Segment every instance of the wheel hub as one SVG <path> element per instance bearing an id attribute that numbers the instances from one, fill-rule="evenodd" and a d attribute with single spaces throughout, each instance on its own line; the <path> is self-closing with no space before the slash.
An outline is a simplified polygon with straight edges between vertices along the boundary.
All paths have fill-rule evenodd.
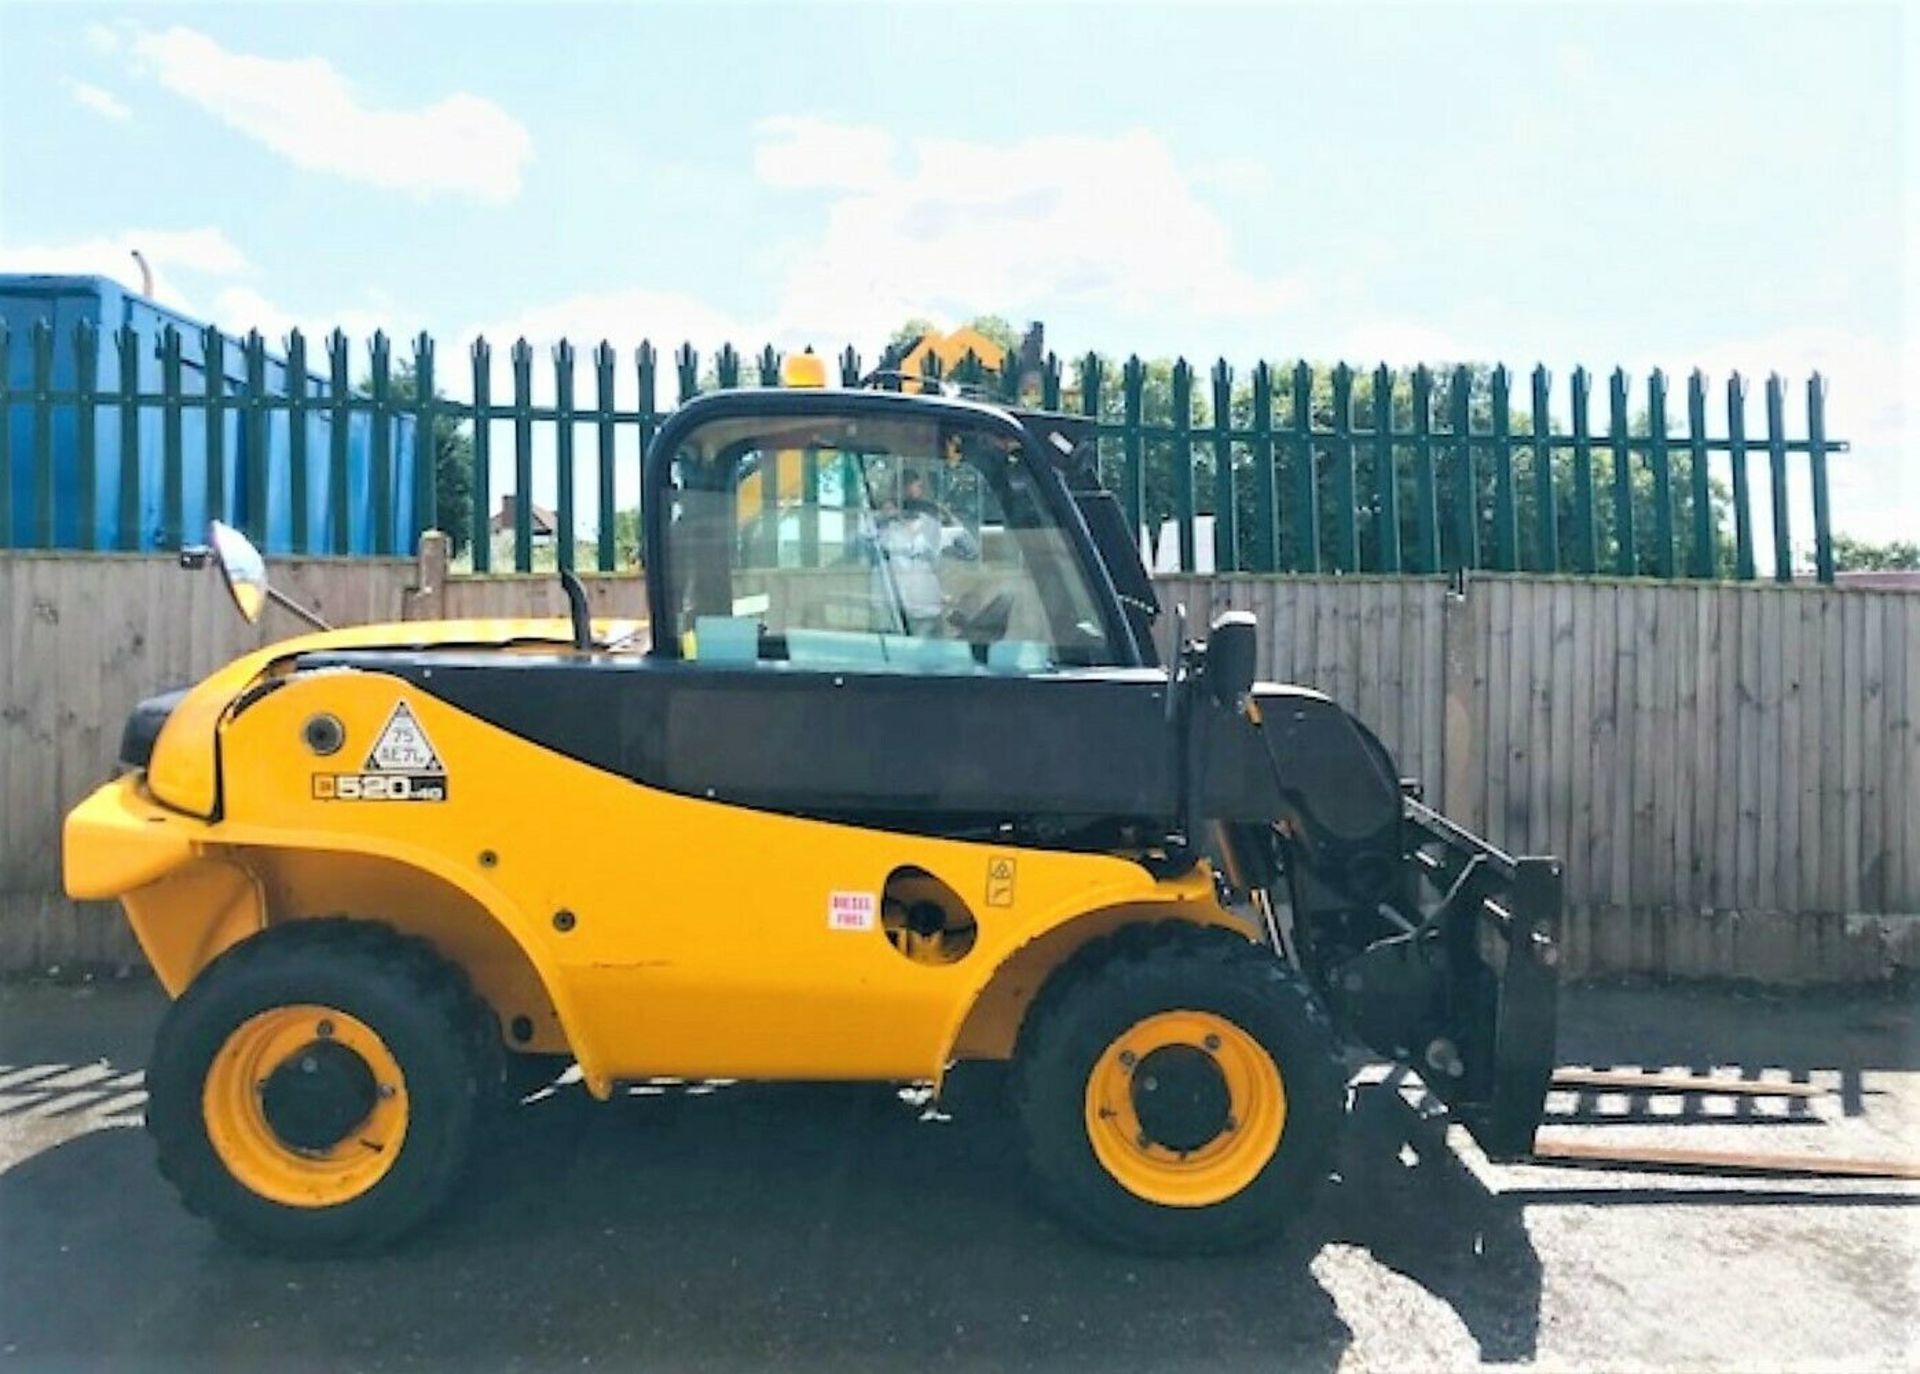
<path id="1" fill-rule="evenodd" d="M 316 1039 L 299 1048 L 275 1068 L 261 1087 L 261 1110 L 273 1134 L 292 1149 L 313 1152 L 326 1151 L 342 1141 L 370 1116 L 378 1099 L 378 1085 L 373 1070 L 358 1053 L 337 1041 Z"/>
<path id="2" fill-rule="evenodd" d="M 1138 1061 L 1133 1074 L 1131 1094 L 1133 1108 L 1147 1142 L 1181 1154 L 1197 1150 L 1216 1139 L 1231 1126 L 1231 1092 L 1215 1056 L 1193 1045 L 1173 1044 L 1157 1048 Z"/>

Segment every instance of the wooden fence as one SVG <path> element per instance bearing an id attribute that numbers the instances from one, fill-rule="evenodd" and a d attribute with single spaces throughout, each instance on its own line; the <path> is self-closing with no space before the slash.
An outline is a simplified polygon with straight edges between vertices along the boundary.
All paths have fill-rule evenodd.
<path id="1" fill-rule="evenodd" d="M 1512 850 L 1562 854 L 1569 877 L 1568 969 L 1575 973 L 1658 973 L 1800 981 L 1882 978 L 1920 953 L 1920 649 L 1920 594 L 1818 587 L 1476 577 L 1461 598 L 1440 579 L 1224 577 L 1163 580 L 1163 601 L 1186 604 L 1195 634 L 1217 609 L 1250 608 L 1262 621 L 1264 676 L 1318 686 L 1368 721 L 1442 809 Z M 128 962 L 138 957 L 113 908 L 70 905 L 59 893 L 58 826 L 63 811 L 111 772 L 121 722 L 138 697 L 191 680 L 264 639 L 235 616 L 214 574 L 186 575 L 162 557 L 0 554 L 0 971 Z M 276 561 L 275 580 L 340 623 L 402 616 L 559 614 L 563 603 L 551 577 L 439 579 L 402 560 Z M 598 614 L 644 614 L 638 577 L 588 577 Z M 268 636 L 293 629 L 269 612 Z"/>

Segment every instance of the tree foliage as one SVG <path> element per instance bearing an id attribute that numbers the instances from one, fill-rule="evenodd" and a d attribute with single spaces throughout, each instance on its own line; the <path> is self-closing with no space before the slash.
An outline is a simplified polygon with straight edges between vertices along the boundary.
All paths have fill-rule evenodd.
<path id="1" fill-rule="evenodd" d="M 435 525 L 449 537 L 451 554 L 459 554 L 468 548 L 472 533 L 473 442 L 466 423 L 453 416 L 436 414 L 434 421 L 434 452 L 436 507 Z M 398 361 L 389 379 L 389 393 L 397 409 L 409 410 L 418 400 L 417 378 L 411 361 Z M 361 380 L 359 390 L 371 391 L 371 377 Z M 436 399 L 445 395 L 436 388 Z"/>
<path id="2" fill-rule="evenodd" d="M 1480 551 L 1479 567 L 1492 560 L 1498 486 L 1493 367 L 1474 364 L 1466 373 L 1471 455 L 1470 519 L 1461 520 L 1460 446 L 1452 441 L 1455 372 L 1436 371 L 1429 400 L 1440 565 L 1462 567 L 1469 525 Z M 1320 567 L 1346 570 L 1340 513 L 1341 467 L 1351 449 L 1359 569 L 1379 568 L 1383 547 L 1381 447 L 1369 436 L 1376 419 L 1373 373 L 1351 375 L 1348 424 L 1352 442 L 1321 436 L 1310 441 Z M 1282 569 L 1308 563 L 1299 513 L 1305 506 L 1305 444 L 1287 434 L 1298 425 L 1292 369 L 1274 370 L 1272 392 L 1274 520 Z M 1545 568 L 1539 544 L 1539 489 L 1530 410 L 1508 405 L 1516 511 L 1516 568 Z M 1212 375 L 1198 368 L 1189 377 L 1194 513 L 1213 516 L 1218 507 Z M 1547 444 L 1552 472 L 1556 567 L 1561 570 L 1583 570 L 1577 458 L 1570 444 Z M 1239 568 L 1261 567 L 1259 447 L 1243 438 L 1229 443 Z M 1154 531 L 1179 512 L 1179 441 L 1155 436 L 1143 446 L 1143 522 Z M 1615 570 L 1615 455 L 1602 436 L 1588 448 L 1596 572 Z M 1629 453 L 1636 572 L 1651 573 L 1658 567 L 1657 481 L 1643 448 Z M 1393 443 L 1394 494 L 1404 569 L 1419 548 L 1420 486 L 1415 445 L 1403 439 Z M 1677 439 L 1669 449 L 1675 569 L 1690 568 L 1695 534 L 1691 456 Z M 1171 428 L 1176 414 L 1175 360 L 1142 362 L 1141 420 L 1146 427 Z M 1733 574 L 1731 495 L 1716 477 L 1707 484 L 1716 576 Z M 1315 363 L 1307 402 L 1310 429 L 1334 430 L 1337 419 L 1335 368 Z M 1102 357 L 1100 413 L 1107 425 L 1121 425 L 1127 416 L 1122 363 Z M 1411 377 L 1393 376 L 1389 404 L 1392 430 L 1403 433 L 1416 427 Z M 1230 428 L 1251 429 L 1254 419 L 1254 389 L 1249 372 L 1239 372 L 1230 386 Z M 1113 489 L 1124 492 L 1126 465 L 1121 443 L 1110 438 L 1102 445 L 1103 475 Z M 1082 405 L 1076 364 L 1063 380 L 1063 406 L 1077 411 Z M 1642 411 L 1629 424 L 1630 437 L 1648 436 L 1650 418 Z"/>
<path id="3" fill-rule="evenodd" d="M 1837 533 L 1833 539 L 1834 562 L 1837 571 L 1905 571 L 1920 570 L 1920 543 L 1898 540 L 1878 544 Z"/>

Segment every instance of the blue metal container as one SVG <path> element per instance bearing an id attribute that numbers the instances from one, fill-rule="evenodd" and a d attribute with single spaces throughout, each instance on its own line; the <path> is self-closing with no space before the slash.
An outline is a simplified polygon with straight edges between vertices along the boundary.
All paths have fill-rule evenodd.
<path id="1" fill-rule="evenodd" d="M 304 407 L 306 540 L 295 548 L 287 365 L 282 357 L 268 355 L 260 394 L 269 404 L 258 427 L 246 424 L 241 408 L 249 394 L 243 339 L 221 335 L 221 391 L 231 404 L 221 411 L 219 508 L 210 501 L 207 411 L 194 406 L 178 407 L 181 464 L 178 530 L 166 528 L 162 338 L 171 325 L 180 335 L 181 391 L 190 398 L 205 394 L 208 327 L 102 277 L 0 274 L 0 316 L 7 330 L 4 432 L 10 460 L 11 516 L 0 543 L 14 548 L 49 547 L 38 528 L 40 422 L 51 426 L 52 547 L 155 550 L 200 541 L 211 517 L 235 524 L 273 553 L 373 553 L 381 541 L 393 552 L 410 553 L 415 540 L 414 416 L 352 412 L 346 418 L 347 547 L 331 549 L 333 414 Z M 135 333 L 138 352 L 136 527 L 123 531 L 120 362 L 115 332 L 124 326 Z M 376 423 L 388 428 L 392 528 L 386 541 L 375 539 L 372 475 Z M 38 320 L 52 327 L 51 405 L 37 404 L 31 331 Z M 79 452 L 79 407 L 89 405 L 93 414 L 91 531 L 81 529 L 86 465 Z M 75 326 L 91 324 L 98 399 L 83 398 Z M 309 373 L 307 405 L 322 408 L 333 398 L 329 379 Z M 245 517 L 257 501 L 248 484 L 266 476 L 265 529 Z M 265 462 L 253 452 L 257 431 L 264 434 Z"/>

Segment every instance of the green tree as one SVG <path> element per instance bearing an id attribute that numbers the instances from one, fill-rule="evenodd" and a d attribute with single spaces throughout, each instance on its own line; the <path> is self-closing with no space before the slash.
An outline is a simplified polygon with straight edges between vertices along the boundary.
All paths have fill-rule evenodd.
<path id="1" fill-rule="evenodd" d="M 472 533 L 473 442 L 466 423 L 452 416 L 437 413 L 434 419 L 434 454 L 437 527 L 449 536 L 452 555 L 467 550 Z M 396 409 L 410 411 L 418 399 L 417 380 L 412 362 L 400 361 L 390 376 L 389 390 Z M 371 377 L 361 380 L 359 390 L 371 392 Z M 436 399 L 444 399 L 444 393 L 436 390 Z"/>
<path id="2" fill-rule="evenodd" d="M 1498 481 L 1493 430 L 1495 369 L 1482 363 L 1466 369 L 1466 399 L 1472 435 L 1471 519 L 1460 521 L 1459 446 L 1449 441 L 1455 409 L 1453 368 L 1435 369 L 1430 398 L 1435 501 L 1441 567 L 1466 563 L 1464 529 L 1472 526 L 1483 566 L 1493 559 Z M 1379 481 L 1380 448 L 1367 435 L 1375 421 L 1374 374 L 1362 371 L 1349 377 L 1351 445 L 1322 436 L 1312 442 L 1312 487 L 1317 513 L 1315 540 L 1322 569 L 1343 567 L 1340 464 L 1352 448 L 1354 506 L 1360 570 L 1381 567 L 1384 503 Z M 1297 513 L 1303 502 L 1304 446 L 1285 435 L 1297 423 L 1294 369 L 1272 369 L 1274 520 L 1281 568 L 1308 564 Z M 1508 415 L 1517 516 L 1515 562 L 1519 569 L 1541 569 L 1536 454 L 1525 441 L 1532 428 L 1531 412 L 1511 402 L 1528 394 L 1527 377 L 1512 379 Z M 1217 447 L 1206 430 L 1213 424 L 1213 374 L 1204 366 L 1187 370 L 1194 514 L 1214 515 L 1217 508 Z M 1606 442 L 1605 379 L 1600 378 L 1590 413 L 1599 437 L 1589 447 L 1596 572 L 1615 570 L 1614 454 Z M 1229 446 L 1239 568 L 1261 566 L 1260 485 L 1254 446 L 1237 438 Z M 1143 522 L 1154 533 L 1180 509 L 1180 445 L 1170 437 L 1147 437 L 1142 444 Z M 1579 540 L 1577 460 L 1570 444 L 1550 446 L 1557 568 L 1579 571 L 1585 559 Z M 1659 566 L 1656 482 L 1644 448 L 1633 449 L 1630 483 L 1635 520 L 1634 569 L 1649 574 Z M 1691 458 L 1682 439 L 1669 446 L 1675 570 L 1691 568 L 1695 533 Z M 1394 444 L 1395 493 L 1403 568 L 1411 566 L 1419 543 L 1419 483 L 1412 444 Z M 1178 359 L 1142 360 L 1140 410 L 1144 426 L 1165 429 L 1175 423 Z M 1733 575 L 1732 504 L 1725 482 L 1708 482 L 1714 570 L 1719 577 Z M 1336 428 L 1335 368 L 1314 363 L 1305 402 L 1315 432 Z M 1123 361 L 1100 355 L 1101 419 L 1115 427 L 1127 418 Z M 1246 430 L 1254 423 L 1251 369 L 1238 369 L 1230 387 L 1231 426 Z M 1391 427 L 1402 433 L 1414 427 L 1412 377 L 1403 370 L 1392 378 Z M 1110 437 L 1102 447 L 1102 470 L 1109 487 L 1124 493 L 1126 464 L 1122 445 Z M 1072 412 L 1081 410 L 1084 359 L 1062 364 L 1061 405 Z M 1643 410 L 1629 419 L 1629 436 L 1646 437 L 1651 427 Z M 1021 403 L 1039 403 L 1030 386 Z"/>
<path id="3" fill-rule="evenodd" d="M 1008 319 L 999 315 L 980 315 L 968 321 L 966 325 L 1011 353 L 1017 352 L 1020 341 L 1019 333 Z"/>
<path id="4" fill-rule="evenodd" d="M 1834 563 L 1838 571 L 1899 571 L 1920 570 L 1920 543 L 1896 540 L 1880 545 L 1843 534 L 1833 536 Z"/>
<path id="5" fill-rule="evenodd" d="M 902 353 L 924 335 L 937 329 L 936 324 L 930 319 L 923 317 L 911 317 L 894 330 L 887 343 L 887 349 L 892 352 Z"/>

